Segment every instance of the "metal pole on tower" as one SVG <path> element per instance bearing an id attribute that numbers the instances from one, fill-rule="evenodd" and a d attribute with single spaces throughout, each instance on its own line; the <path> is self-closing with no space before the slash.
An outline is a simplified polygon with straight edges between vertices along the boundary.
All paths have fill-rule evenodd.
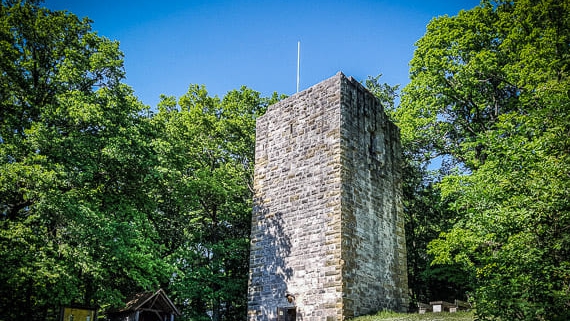
<path id="1" fill-rule="evenodd" d="M 298 41 L 297 59 L 297 78 L 296 87 L 296 91 L 299 92 L 300 73 L 300 41 Z"/>

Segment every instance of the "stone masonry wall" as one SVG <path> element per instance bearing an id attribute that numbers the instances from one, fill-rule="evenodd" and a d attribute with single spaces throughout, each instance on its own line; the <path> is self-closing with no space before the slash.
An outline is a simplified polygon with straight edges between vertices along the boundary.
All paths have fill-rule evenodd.
<path id="1" fill-rule="evenodd" d="M 255 196 L 252 223 L 249 290 L 248 295 L 248 320 L 278 320 L 278 309 L 295 311 L 297 320 L 339 320 L 385 308 L 400 309 L 406 306 L 407 287 L 404 234 L 400 200 L 399 141 L 397 128 L 387 121 L 379 102 L 357 82 L 340 73 L 308 89 L 269 107 L 268 112 L 257 120 L 256 159 L 254 179 Z"/>
<path id="2" fill-rule="evenodd" d="M 341 202 L 342 250 L 343 270 L 344 316 L 356 316 L 370 313 L 386 308 L 391 310 L 406 311 L 408 304 L 407 271 L 403 210 L 401 202 L 401 154 L 398 128 L 388 120 L 380 103 L 369 91 L 351 77 L 347 78 L 341 77 L 341 84 L 341 171 L 342 191 Z"/>

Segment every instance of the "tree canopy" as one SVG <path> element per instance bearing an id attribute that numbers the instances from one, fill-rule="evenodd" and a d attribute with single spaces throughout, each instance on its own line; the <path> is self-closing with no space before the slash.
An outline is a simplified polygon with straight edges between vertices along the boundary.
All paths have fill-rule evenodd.
<path id="1" fill-rule="evenodd" d="M 175 276 L 171 278 L 169 287 L 179 304 L 186 306 L 185 316 L 193 320 L 241 320 L 247 313 L 247 284 L 249 253 L 249 241 L 253 195 L 251 190 L 253 175 L 256 118 L 264 113 L 268 105 L 278 100 L 279 96 L 264 98 L 257 92 L 246 87 L 228 92 L 222 99 L 209 96 L 204 86 L 191 85 L 187 93 L 177 100 L 173 97 L 162 96 L 158 112 L 151 121 L 161 134 L 152 143 L 158 156 L 157 171 L 160 175 L 159 189 L 156 194 L 158 205 L 155 221 L 162 225 L 163 240 L 167 240 L 168 253 L 167 260 L 176 270 Z"/>
<path id="2" fill-rule="evenodd" d="M 2 5 L 0 16 L 0 190 L 1 262 L 4 267 L 1 272 L 0 309 L 5 320 L 22 318 L 30 320 L 41 320 L 59 305 L 72 303 L 112 305 L 121 302 L 128 291 L 155 287 L 168 278 L 169 267 L 160 259 L 161 249 L 146 214 L 154 206 L 145 195 L 147 177 L 152 175 L 148 162 L 154 158 L 147 140 L 149 128 L 140 114 L 145 108 L 133 95 L 132 90 L 120 82 L 124 75 L 122 55 L 117 43 L 98 36 L 90 30 L 90 22 L 65 12 L 53 12 L 28 2 Z"/>
<path id="3" fill-rule="evenodd" d="M 569 245 L 570 211 L 570 152 L 568 139 L 570 132 L 570 98 L 568 74 L 570 63 L 570 6 L 567 2 L 545 1 L 484 1 L 480 6 L 452 17 L 444 16 L 431 21 L 424 36 L 416 43 L 417 48 L 411 63 L 411 82 L 403 89 L 402 102 L 395 114 L 406 150 L 419 162 L 442 161 L 441 173 L 435 181 L 443 204 L 447 203 L 454 214 L 451 227 L 428 245 L 434 264 L 452 264 L 461 268 L 474 290 L 471 294 L 481 319 L 558 320 L 568 319 L 570 267 Z"/>
<path id="4" fill-rule="evenodd" d="M 178 99 L 164 96 L 156 112 L 138 101 L 131 88 L 124 84 L 123 55 L 117 42 L 99 36 L 91 30 L 91 22 L 69 13 L 41 8 L 36 1 L 7 1 L 2 3 L 0 19 L 0 262 L 4 267 L 0 272 L 0 320 L 55 320 L 62 305 L 79 304 L 106 308 L 122 306 L 126 297 L 138 292 L 166 288 L 183 312 L 185 319 L 239 319 L 246 314 L 247 270 L 251 205 L 251 181 L 253 161 L 255 120 L 278 95 L 264 99 L 259 93 L 245 87 L 230 92 L 221 99 L 209 96 L 203 86 L 191 85 L 188 93 Z"/>

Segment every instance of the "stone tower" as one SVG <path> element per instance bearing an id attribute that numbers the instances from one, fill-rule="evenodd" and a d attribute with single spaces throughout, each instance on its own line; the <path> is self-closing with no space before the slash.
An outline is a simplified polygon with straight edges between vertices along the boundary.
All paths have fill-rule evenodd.
<path id="1" fill-rule="evenodd" d="M 248 303 L 248 320 L 340 320 L 385 309 L 405 311 L 408 304 L 405 237 L 401 198 L 400 144 L 398 128 L 388 120 L 379 101 L 357 81 L 340 73 L 308 89 L 269 107 L 265 115 L 257 120 L 257 133 L 254 182 L 255 195 L 252 225 Z"/>

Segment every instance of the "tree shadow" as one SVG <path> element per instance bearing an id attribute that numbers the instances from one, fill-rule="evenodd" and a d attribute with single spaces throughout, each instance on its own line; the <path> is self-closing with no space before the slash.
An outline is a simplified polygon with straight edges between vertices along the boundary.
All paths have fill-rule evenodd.
<path id="1" fill-rule="evenodd" d="M 291 253 L 292 242 L 289 236 L 283 232 L 285 228 L 285 214 L 280 211 L 272 212 L 261 198 L 255 198 L 254 203 L 251 240 L 249 288 L 248 296 L 249 308 L 249 320 L 277 320 L 278 308 L 295 308 L 294 293 L 289 293 L 287 283 L 292 278 L 294 271 L 288 264 L 287 259 Z"/>

